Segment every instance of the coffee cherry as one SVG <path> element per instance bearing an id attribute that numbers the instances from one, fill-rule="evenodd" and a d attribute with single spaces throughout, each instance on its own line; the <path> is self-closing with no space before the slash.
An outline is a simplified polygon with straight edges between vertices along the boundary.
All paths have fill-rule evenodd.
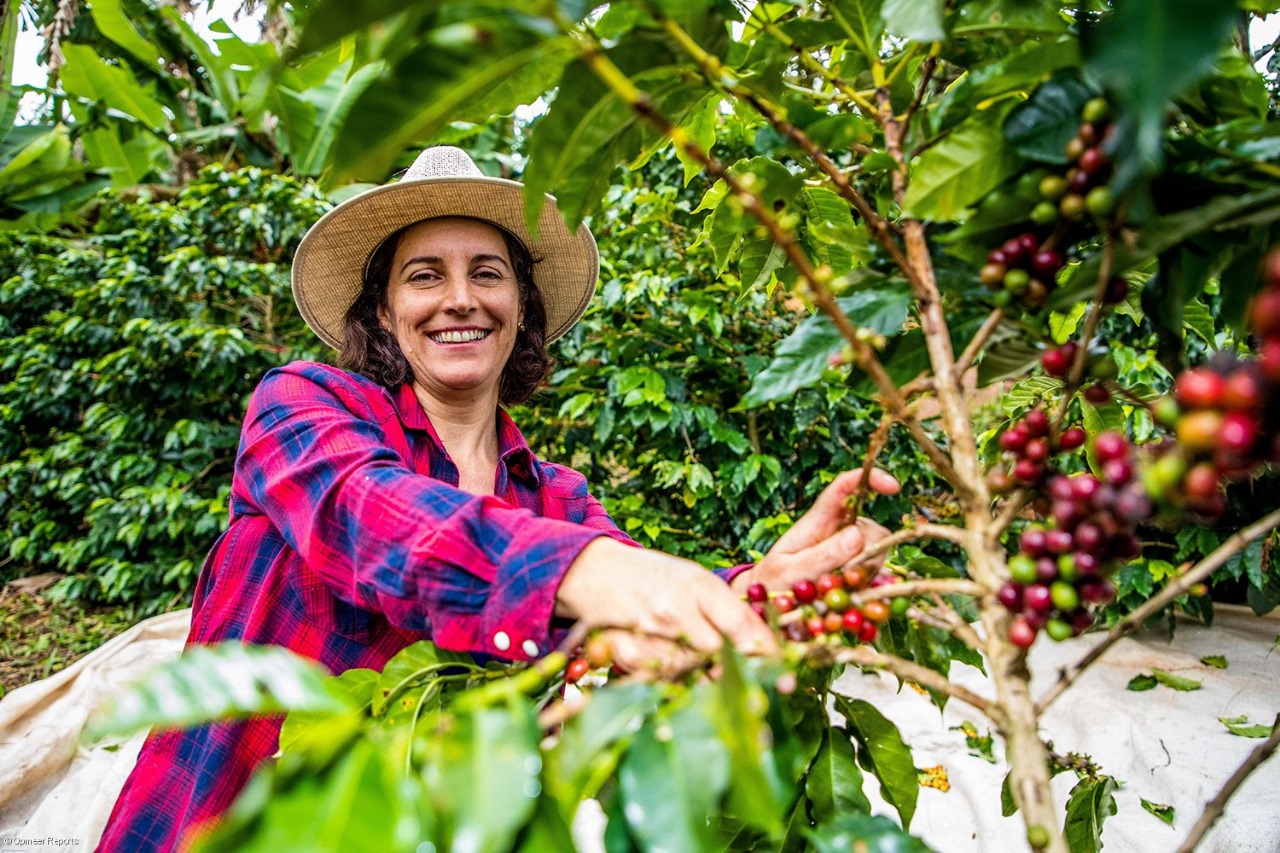
<path id="1" fill-rule="evenodd" d="M 590 668 L 588 661 L 580 657 L 576 657 L 570 661 L 565 670 L 564 680 L 566 684 L 575 684 L 584 676 L 589 672 Z"/>
<path id="2" fill-rule="evenodd" d="M 1049 637 L 1055 641 L 1062 641 L 1070 638 L 1073 634 L 1073 630 L 1070 624 L 1060 619 L 1052 618 L 1046 623 L 1045 630 Z"/>
<path id="3" fill-rule="evenodd" d="M 851 634 L 857 634 L 860 630 L 866 620 L 862 612 L 856 608 L 848 608 L 842 615 L 842 626 L 845 631 Z"/>
<path id="4" fill-rule="evenodd" d="M 1020 540 L 1020 547 L 1022 552 L 1034 558 L 1047 555 L 1047 540 L 1045 531 L 1038 528 L 1030 528 L 1022 533 Z"/>
<path id="5" fill-rule="evenodd" d="M 1065 581 L 1073 581 L 1078 577 L 1079 573 L 1076 567 L 1076 559 L 1075 554 L 1068 553 L 1060 556 L 1057 562 L 1058 577 Z"/>
<path id="6" fill-rule="evenodd" d="M 811 580 L 804 579 L 794 583 L 792 589 L 793 596 L 798 603 L 803 604 L 811 604 L 817 597 L 817 589 L 815 584 Z"/>
<path id="7" fill-rule="evenodd" d="M 826 625 L 824 617 L 819 615 L 814 615 L 805 620 L 805 625 L 809 633 L 813 637 L 820 637 L 826 633 Z"/>
<path id="8" fill-rule="evenodd" d="M 1133 478 L 1133 467 L 1128 459 L 1113 459 L 1103 464 L 1103 474 L 1106 481 L 1119 487 L 1126 484 Z"/>
<path id="9" fill-rule="evenodd" d="M 1111 431 L 1104 431 L 1096 436 L 1094 442 L 1094 452 L 1100 463 L 1116 459 L 1127 458 L 1129 450 L 1127 440 L 1118 433 Z"/>
<path id="10" fill-rule="evenodd" d="M 1047 613 L 1053 607 L 1050 588 L 1043 584 L 1037 583 L 1026 586 L 1023 591 L 1023 599 L 1025 607 L 1030 610 L 1043 613 Z"/>
<path id="11" fill-rule="evenodd" d="M 1212 451 L 1218 443 L 1224 424 L 1224 416 L 1215 410 L 1206 409 L 1187 413 L 1180 418 L 1176 428 L 1176 435 L 1179 443 L 1185 448 L 1195 451 Z"/>
<path id="12" fill-rule="evenodd" d="M 1229 453 L 1245 454 L 1251 450 L 1256 442 L 1260 432 L 1257 420 L 1252 416 L 1240 411 L 1229 411 L 1222 417 L 1219 436 L 1220 442 L 1219 448 Z"/>
<path id="13" fill-rule="evenodd" d="M 1075 587 L 1070 583 L 1063 581 L 1057 581 L 1050 586 L 1050 595 L 1054 606 L 1063 612 L 1074 610 L 1079 604 L 1079 596 Z"/>
<path id="14" fill-rule="evenodd" d="M 842 575 L 846 588 L 852 590 L 862 589 L 870 579 L 867 569 L 860 566 L 844 569 Z"/>
<path id="15" fill-rule="evenodd" d="M 1211 462 L 1202 462 L 1194 465 L 1188 470 L 1183 485 L 1183 492 L 1189 500 L 1197 502 L 1208 502 L 1218 495 L 1220 487 L 1220 481 L 1219 472 Z"/>
<path id="16" fill-rule="evenodd" d="M 864 603 L 861 608 L 865 617 L 873 622 L 880 623 L 886 621 L 890 615 L 890 610 L 889 605 L 884 601 L 879 599 L 870 601 Z"/>
<path id="17" fill-rule="evenodd" d="M 1003 281 L 1004 288 L 1010 292 L 1015 294 L 1022 293 L 1026 289 L 1030 279 L 1030 275 L 1026 270 L 1014 268 L 1007 271 L 1004 276 Z"/>
<path id="18" fill-rule="evenodd" d="M 823 617 L 823 624 L 825 632 L 829 634 L 837 634 L 841 632 L 843 628 L 843 611 L 838 612 L 833 610 L 827 612 Z"/>
<path id="19" fill-rule="evenodd" d="M 760 602 L 749 602 L 749 606 L 754 613 L 762 620 L 767 620 L 767 609 L 765 604 Z"/>
<path id="20" fill-rule="evenodd" d="M 985 286 L 994 289 L 1000 288 L 1003 284 L 1004 277 L 1006 273 L 1006 268 L 1004 264 L 989 263 L 980 268 L 979 274 L 979 281 Z"/>
<path id="21" fill-rule="evenodd" d="M 1061 199 L 1067 192 L 1067 181 L 1063 177 L 1056 175 L 1049 175 L 1042 179 L 1038 186 L 1038 190 L 1041 197 L 1050 202 L 1055 202 Z"/>
<path id="22" fill-rule="evenodd" d="M 1065 149 L 1065 153 L 1069 160 L 1076 161 L 1082 156 L 1088 145 L 1077 136 L 1072 138 L 1068 143 Z"/>
<path id="23" fill-rule="evenodd" d="M 1066 452 L 1078 449 L 1084 445 L 1087 437 L 1085 431 L 1079 427 L 1070 427 L 1062 432 L 1059 438 L 1059 450 Z"/>
<path id="24" fill-rule="evenodd" d="M 1065 265 L 1065 259 L 1061 253 L 1053 250 L 1041 250 L 1034 254 L 1031 261 L 1031 271 L 1050 279 Z"/>
<path id="25" fill-rule="evenodd" d="M 1101 149 L 1094 145 L 1085 149 L 1081 154 L 1078 163 L 1078 167 L 1082 173 L 1091 176 L 1099 172 L 1109 164 L 1106 156 Z M 1097 189 L 1105 189 L 1100 187 Z"/>
<path id="26" fill-rule="evenodd" d="M 871 621 L 865 621 L 858 631 L 858 638 L 861 642 L 870 643 L 874 641 L 878 634 L 878 627 L 876 623 Z"/>
<path id="27" fill-rule="evenodd" d="M 1049 287 L 1043 282 L 1036 278 L 1032 278 L 1029 282 L 1022 298 L 1023 303 L 1029 307 L 1034 308 L 1039 308 L 1044 304 L 1049 292 Z"/>
<path id="28" fill-rule="evenodd" d="M 1126 301 L 1130 289 L 1129 284 L 1126 280 L 1117 277 L 1111 279 L 1108 283 L 1103 299 L 1104 304 L 1109 305 L 1117 305 Z M 1097 215 L 1106 215 L 1104 214 L 1094 214 Z"/>
<path id="29" fill-rule="evenodd" d="M 1115 590 L 1110 582 L 1102 578 L 1091 577 L 1082 581 L 1078 588 L 1080 598 L 1086 603 L 1098 605 L 1106 605 L 1115 599 Z"/>
<path id="30" fill-rule="evenodd" d="M 1020 584 L 1012 582 L 1006 582 L 1001 586 L 997 592 L 997 597 L 1001 604 L 1009 610 L 1016 613 L 1021 611 L 1023 607 L 1022 594 L 1023 588 Z"/>
<path id="31" fill-rule="evenodd" d="M 1041 364 L 1046 374 L 1059 378 L 1064 378 L 1068 375 L 1074 356 L 1065 346 L 1047 350 L 1041 355 Z"/>
<path id="32" fill-rule="evenodd" d="M 1261 379 L 1254 371 L 1243 368 L 1234 372 L 1226 378 L 1223 389 L 1222 402 L 1226 408 L 1238 411 L 1251 411 L 1261 406 L 1264 400 L 1264 393 Z"/>
<path id="33" fill-rule="evenodd" d="M 750 585 L 747 590 L 747 600 L 750 602 L 757 602 L 762 603 L 768 600 L 768 591 L 765 585 L 757 582 Z"/>
<path id="34" fill-rule="evenodd" d="M 1152 415 L 1155 421 L 1163 426 L 1171 428 L 1176 426 L 1181 413 L 1181 408 L 1173 397 L 1165 396 L 1156 400 L 1152 407 Z"/>
<path id="35" fill-rule="evenodd" d="M 1254 297 L 1249 311 L 1250 325 L 1253 331 L 1261 337 L 1274 337 L 1280 334 L 1280 292 L 1279 285 L 1272 283 L 1271 289 L 1265 290 Z M 1277 253 L 1273 249 L 1272 256 Z"/>
<path id="36" fill-rule="evenodd" d="M 1042 462 L 1048 458 L 1050 454 L 1049 444 L 1046 438 L 1036 438 L 1028 441 L 1024 451 L 1024 458 L 1033 462 Z"/>
<path id="37" fill-rule="evenodd" d="M 824 597 L 831 591 L 835 589 L 843 589 L 844 585 L 844 581 L 842 575 L 834 573 L 824 573 L 817 578 L 815 583 L 816 591 L 818 597 Z"/>
<path id="38" fill-rule="evenodd" d="M 1104 122 L 1109 118 L 1110 112 L 1110 106 L 1106 99 L 1099 97 L 1091 99 L 1084 104 L 1081 115 L 1084 121 L 1095 125 Z"/>
<path id="39" fill-rule="evenodd" d="M 842 588 L 831 588 L 822 599 L 829 609 L 833 611 L 842 612 L 850 606 L 850 598 L 849 593 Z"/>
<path id="40" fill-rule="evenodd" d="M 902 616 L 906 614 L 910 608 L 911 604 L 910 600 L 903 596 L 892 598 L 889 605 L 891 614 L 895 616 Z"/>
<path id="41" fill-rule="evenodd" d="M 1012 475 L 1008 472 L 1000 469 L 992 469 L 987 473 L 986 480 L 989 491 L 994 494 L 998 495 L 1006 493 L 1010 491 L 1016 486 L 1016 482 Z"/>
<path id="42" fill-rule="evenodd" d="M 613 661 L 612 649 L 608 639 L 599 634 L 594 634 L 585 641 L 583 652 L 583 657 L 592 669 L 604 668 L 610 666 Z"/>
<path id="43" fill-rule="evenodd" d="M 1059 204 L 1059 211 L 1062 216 L 1072 221 L 1080 221 L 1085 217 L 1086 209 L 1084 196 L 1078 193 L 1070 193 L 1062 198 Z"/>
<path id="44" fill-rule="evenodd" d="M 1045 556 L 1036 559 L 1036 578 L 1037 582 L 1045 584 L 1050 583 L 1057 579 L 1059 572 L 1056 559 L 1051 556 Z"/>
<path id="45" fill-rule="evenodd" d="M 1028 584 L 1037 581 L 1036 560 L 1031 556 L 1024 553 L 1010 557 L 1007 564 L 1013 581 L 1019 584 Z"/>
<path id="46" fill-rule="evenodd" d="M 1058 205 L 1051 201 L 1041 201 L 1035 205 L 1029 215 L 1030 220 L 1035 224 L 1043 226 L 1052 225 L 1059 217 L 1059 212 Z"/>
<path id="47" fill-rule="evenodd" d="M 1030 647 L 1035 641 L 1037 629 L 1033 628 L 1025 616 L 1018 616 L 1010 623 L 1009 632 L 1009 639 L 1014 645 L 1024 649 Z"/>
<path id="48" fill-rule="evenodd" d="M 1095 405 L 1102 405 L 1108 402 L 1111 398 L 1111 393 L 1105 384 L 1101 383 L 1094 383 L 1084 388 L 1082 394 L 1086 400 Z"/>
<path id="49" fill-rule="evenodd" d="M 1039 437 L 1047 435 L 1050 427 L 1050 420 L 1047 413 L 1041 409 L 1033 409 L 1026 414 L 1022 422 L 1028 436 L 1033 437 Z"/>
<path id="50" fill-rule="evenodd" d="M 1218 408 L 1224 403 L 1225 383 L 1221 376 L 1205 368 L 1196 368 L 1182 372 L 1175 385 L 1175 396 L 1178 403 L 1185 409 Z"/>
<path id="51" fill-rule="evenodd" d="M 1009 258 L 1002 249 L 998 248 L 989 252 L 987 259 L 987 264 L 997 264 L 1005 267 L 1009 263 Z"/>
<path id="52" fill-rule="evenodd" d="M 1044 467 L 1035 461 L 1027 458 L 1023 458 L 1018 460 L 1015 464 L 1013 473 L 1016 480 L 1020 483 L 1026 485 L 1032 485 L 1039 481 L 1044 472 Z"/>
<path id="53" fill-rule="evenodd" d="M 796 601 L 792 595 L 788 594 L 782 594 L 774 597 L 773 604 L 776 610 L 780 613 L 786 613 L 795 609 L 797 605 Z"/>

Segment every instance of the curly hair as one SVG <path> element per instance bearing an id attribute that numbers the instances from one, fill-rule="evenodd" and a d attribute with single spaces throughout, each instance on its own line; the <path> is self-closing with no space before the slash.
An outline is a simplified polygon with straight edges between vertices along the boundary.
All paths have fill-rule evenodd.
<path id="1" fill-rule="evenodd" d="M 345 315 L 343 340 L 338 361 L 339 367 L 361 374 L 391 390 L 413 379 L 412 370 L 393 334 L 380 323 L 378 311 L 387 307 L 387 295 L 393 258 L 403 236 L 416 222 L 388 236 L 371 254 L 364 271 L 361 291 Z M 505 406 L 518 405 L 530 397 L 550 372 L 552 361 L 546 350 L 546 313 L 542 296 L 533 279 L 533 267 L 537 261 L 521 241 L 502 228 L 494 226 L 501 233 L 511 260 L 523 309 L 523 330 L 518 331 L 515 346 L 501 374 L 499 388 L 499 402 Z"/>

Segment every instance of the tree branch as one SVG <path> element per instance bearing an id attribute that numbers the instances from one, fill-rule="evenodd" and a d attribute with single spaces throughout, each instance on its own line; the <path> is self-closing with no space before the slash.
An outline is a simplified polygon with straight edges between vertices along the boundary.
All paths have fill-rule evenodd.
<path id="1" fill-rule="evenodd" d="M 1204 811 L 1192 828 L 1184 842 L 1178 849 L 1178 853 L 1192 853 L 1207 832 L 1223 813 L 1227 802 L 1248 776 L 1272 755 L 1280 744 L 1280 717 L 1278 717 L 1269 737 L 1253 749 L 1242 765 L 1235 771 L 1215 797 L 1207 803 Z"/>
<path id="2" fill-rule="evenodd" d="M 863 667 L 884 669 L 902 678 L 934 691 L 945 694 L 968 704 L 999 726 L 1004 714 L 995 703 L 949 680 L 944 676 L 923 666 L 888 653 L 878 651 L 867 645 L 836 648 L 823 645 L 810 645 L 809 649 L 812 656 L 820 660 L 828 660 L 835 663 L 853 663 Z"/>

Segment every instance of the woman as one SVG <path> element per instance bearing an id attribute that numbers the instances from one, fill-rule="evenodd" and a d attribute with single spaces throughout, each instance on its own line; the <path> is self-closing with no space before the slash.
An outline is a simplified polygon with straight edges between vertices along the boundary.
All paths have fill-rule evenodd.
<path id="1" fill-rule="evenodd" d="M 485 177 L 458 148 L 425 150 L 401 181 L 366 192 L 332 209 L 303 238 L 292 270 L 295 300 L 311 328 L 340 353 L 341 368 L 298 362 L 268 373 L 251 398 L 235 468 L 229 528 L 214 546 L 197 584 L 189 644 L 238 640 L 287 646 L 338 673 L 354 667 L 381 668 L 398 650 L 426 638 L 448 649 L 523 661 L 549 652 L 571 620 L 608 630 L 616 661 L 625 669 L 681 670 L 726 638 L 747 651 L 772 652 L 774 637 L 741 599 L 749 583 L 778 588 L 841 566 L 860 551 L 874 525 L 844 527 L 844 499 L 857 487 L 859 472 L 842 474 L 760 564 L 713 575 L 693 562 L 638 547 L 613 523 L 576 471 L 537 459 L 501 406 L 523 402 L 547 374 L 546 342 L 560 336 L 581 316 L 595 288 L 596 245 L 585 225 L 570 233 L 547 197 L 536 238 L 525 225 L 521 184 Z M 222 814 L 259 763 L 277 751 L 279 718 L 213 724 L 150 737 L 110 819 L 101 850 L 172 850 L 187 828 Z M 893 479 L 877 471 L 870 484 L 882 492 L 897 489 Z"/>

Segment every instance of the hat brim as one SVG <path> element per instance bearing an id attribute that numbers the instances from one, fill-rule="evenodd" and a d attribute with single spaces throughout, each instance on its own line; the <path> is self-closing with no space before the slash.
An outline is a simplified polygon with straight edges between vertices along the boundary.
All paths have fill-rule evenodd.
<path id="1" fill-rule="evenodd" d="M 548 343 L 560 337 L 581 317 L 594 293 L 599 268 L 596 243 L 584 223 L 571 233 L 557 210 L 554 198 L 548 195 L 540 213 L 537 240 L 533 239 L 525 220 L 523 184 L 505 179 L 485 177 L 445 177 L 409 180 L 370 189 L 334 207 L 312 226 L 300 242 L 292 268 L 292 291 L 298 310 L 310 328 L 331 347 L 341 350 L 345 315 L 361 291 L 364 269 L 373 251 L 391 234 L 421 220 L 442 217 L 468 217 L 490 222 L 518 238 L 538 261 L 532 274 L 546 307 Z"/>

